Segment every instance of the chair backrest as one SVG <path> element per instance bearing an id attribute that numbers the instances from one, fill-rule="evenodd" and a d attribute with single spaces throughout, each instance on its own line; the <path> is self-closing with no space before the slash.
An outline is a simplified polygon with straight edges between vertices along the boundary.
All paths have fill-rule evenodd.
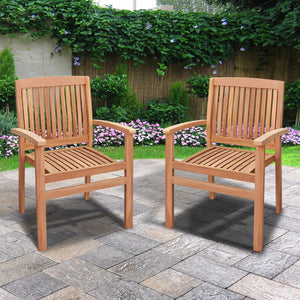
<path id="1" fill-rule="evenodd" d="M 209 96 L 207 114 L 207 132 L 208 146 L 212 143 L 232 144 L 243 146 L 253 146 L 253 140 L 263 134 L 273 129 L 280 128 L 282 124 L 284 93 L 284 82 L 275 80 L 237 77 L 229 78 L 216 77 L 210 79 Z M 274 142 L 267 144 L 267 148 L 274 149 Z"/>
<path id="2" fill-rule="evenodd" d="M 16 80 L 16 97 L 18 121 L 18 127 L 33 132 L 47 140 L 47 147 L 51 147 L 79 143 L 86 143 L 90 145 L 92 142 L 92 113 L 90 87 L 90 79 L 86 76 L 59 76 L 57 77 L 51 77 L 24 79 Z M 33 145 L 27 141 L 25 145 L 25 150 L 32 149 Z"/>

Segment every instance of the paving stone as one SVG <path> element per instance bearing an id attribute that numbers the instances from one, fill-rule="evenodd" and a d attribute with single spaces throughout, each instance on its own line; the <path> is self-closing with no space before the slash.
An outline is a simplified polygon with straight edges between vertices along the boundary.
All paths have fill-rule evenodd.
<path id="1" fill-rule="evenodd" d="M 239 280 L 247 274 L 245 271 L 205 258 L 199 255 L 195 255 L 190 257 L 174 266 L 172 268 L 176 270 L 186 274 L 200 279 L 201 280 L 206 281 L 224 288 L 228 287 L 234 283 Z"/>
<path id="2" fill-rule="evenodd" d="M 266 249 L 261 253 L 256 252 L 243 259 L 239 262 L 234 265 L 234 266 L 249 272 L 271 279 L 279 274 L 287 268 L 294 264 L 298 259 L 296 256 L 292 256 L 288 254 L 274 250 L 269 248 L 270 249 Z"/>
<path id="3" fill-rule="evenodd" d="M 42 255 L 54 261 L 58 262 L 62 262 L 74 257 L 78 256 L 92 249 L 103 245 L 103 244 L 97 241 L 85 236 L 77 236 L 75 237 L 67 240 L 48 248 L 47 250 L 42 252 L 41 255 Z"/>
<path id="4" fill-rule="evenodd" d="M 229 290 L 239 293 L 248 297 L 252 299 L 259 300 L 293 300 L 300 299 L 299 295 L 300 290 L 294 287 L 271 280 L 262 277 L 254 274 L 249 274 L 243 278 L 230 287 L 229 286 Z"/>
<path id="5" fill-rule="evenodd" d="M 273 214 L 265 219 L 265 223 L 270 225 L 282 228 L 288 230 L 300 233 L 300 219 L 293 218 L 284 216 L 284 215 Z"/>
<path id="6" fill-rule="evenodd" d="M 23 256 L 18 257 L 0 264 L 0 286 L 4 285 L 21 278 L 32 274 L 40 271 L 44 269 L 52 266 L 56 264 L 56 263 L 35 253 L 30 253 Z"/>
<path id="7" fill-rule="evenodd" d="M 274 278 L 274 280 L 296 287 L 300 289 L 300 267 L 294 265 L 287 269 L 283 272 Z"/>
<path id="8" fill-rule="evenodd" d="M 67 284 L 84 291 L 87 292 L 97 289 L 104 284 L 106 284 L 111 281 L 116 280 L 120 277 L 99 267 L 78 258 L 73 258 L 69 260 L 47 269 L 43 271 L 58 280 L 60 280 Z"/>
<path id="9" fill-rule="evenodd" d="M 7 261 L 13 258 L 14 257 L 10 255 L 1 251 L 0 252 L 0 263 Z"/>
<path id="10" fill-rule="evenodd" d="M 41 300 L 93 300 L 97 299 L 73 287 L 67 287 L 65 288 L 60 290 L 48 296 L 41 298 Z"/>
<path id="11" fill-rule="evenodd" d="M 101 286 L 95 290 L 88 293 L 101 300 L 124 299 L 133 300 L 171 300 L 172 298 L 150 289 L 142 285 L 136 283 L 132 281 L 122 280 L 113 281 Z"/>
<path id="12" fill-rule="evenodd" d="M 136 282 L 140 282 L 162 271 L 179 262 L 180 261 L 164 254 L 159 253 L 155 251 L 150 250 L 137 256 L 136 256 L 128 260 L 109 269 L 110 271 L 120 275 L 128 280 L 132 280 Z"/>
<path id="13" fill-rule="evenodd" d="M 181 235 L 183 235 L 183 232 L 178 231 L 174 229 L 170 229 L 160 225 L 150 225 L 145 229 L 141 231 L 138 232 L 138 234 L 146 237 L 159 242 L 163 243 L 173 239 Z"/>
<path id="14" fill-rule="evenodd" d="M 83 220 L 82 222 L 73 222 L 64 226 L 64 228 L 66 228 L 72 231 L 79 232 L 77 233 L 85 234 L 94 238 L 96 238 L 113 232 L 118 230 L 117 228 L 110 225 L 102 222 L 101 219 L 98 218 L 96 219 Z"/>
<path id="15" fill-rule="evenodd" d="M 191 300 L 189 299 L 198 300 L 224 300 L 222 299 L 235 300 L 244 299 L 244 296 L 234 292 L 232 292 L 209 283 L 204 283 L 200 285 L 201 286 L 195 288 L 183 296 L 177 299 L 180 300 Z"/>
<path id="16" fill-rule="evenodd" d="M 97 248 L 87 252 L 80 256 L 80 258 L 91 263 L 106 269 L 111 267 L 133 257 L 133 255 L 125 251 L 118 249 L 105 245 L 104 246 Z"/>
<path id="17" fill-rule="evenodd" d="M 18 232 L 13 231 L 13 232 L 8 233 L 0 236 L 0 251 L 4 253 L 8 254 L 14 257 L 20 256 L 30 252 L 36 250 L 36 246 L 31 238 L 25 235 Z"/>
<path id="18" fill-rule="evenodd" d="M 283 215 L 288 217 L 297 218 L 295 219 L 300 219 L 300 207 L 292 206 L 291 205 L 283 209 L 282 214 Z"/>
<path id="19" fill-rule="evenodd" d="M 4 289 L 15 295 L 21 299 L 39 299 L 56 291 L 67 286 L 64 283 L 42 272 L 39 272 L 32 275 L 23 278 L 4 286 Z"/>
<path id="20" fill-rule="evenodd" d="M 104 243 L 110 246 L 114 247 L 118 249 L 124 250 L 130 253 L 135 254 L 139 254 L 153 248 L 159 244 L 158 242 L 127 231 L 121 230 L 116 232 L 115 232 L 105 236 L 98 239 L 99 242 Z"/>
<path id="21" fill-rule="evenodd" d="M 287 233 L 280 237 L 274 241 L 273 241 L 266 246 L 266 248 L 271 248 L 288 254 L 293 255 L 300 257 L 300 233 L 292 232 L 287 232 Z"/>
<path id="22" fill-rule="evenodd" d="M 157 247 L 154 250 L 159 252 L 165 254 L 169 255 L 178 259 L 184 259 L 210 246 L 214 244 L 214 242 L 206 239 L 188 234 L 184 234 Z"/>
<path id="23" fill-rule="evenodd" d="M 147 279 L 140 283 L 157 291 L 170 296 L 176 298 L 184 294 L 193 288 L 201 284 L 202 281 L 193 277 L 184 274 L 171 269 L 168 269 L 154 276 Z"/>
<path id="24" fill-rule="evenodd" d="M 0 224 L 0 236 L 13 231 L 13 229 L 4 225 Z"/>
<path id="25" fill-rule="evenodd" d="M 219 262 L 230 265 L 232 265 L 236 263 L 242 259 L 248 256 L 252 253 L 252 251 L 239 248 L 219 243 L 216 243 L 211 246 L 199 252 L 199 255 L 213 260 Z"/>
<path id="26" fill-rule="evenodd" d="M 19 298 L 18 298 L 12 294 L 6 291 L 0 287 L 0 300 L 19 300 Z"/>

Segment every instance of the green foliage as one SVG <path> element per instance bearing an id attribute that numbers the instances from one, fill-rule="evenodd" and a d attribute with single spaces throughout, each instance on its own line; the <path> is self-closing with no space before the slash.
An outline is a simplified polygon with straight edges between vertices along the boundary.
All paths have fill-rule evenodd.
<path id="1" fill-rule="evenodd" d="M 299 18 L 300 2 L 296 0 L 277 1 L 275 6 L 271 6 L 264 9 L 254 9 L 245 11 L 223 12 L 212 14 L 196 12 L 185 13 L 180 11 L 171 12 L 159 10 L 155 11 L 149 10 L 130 11 L 107 8 L 101 8 L 93 4 L 91 0 L 47 0 L 0 0 L 0 34 L 7 34 L 22 33 L 35 39 L 41 36 L 48 35 L 58 39 L 58 47 L 69 46 L 76 55 L 86 51 L 96 62 L 103 61 L 106 55 L 113 54 L 117 55 L 124 60 L 133 60 L 137 66 L 141 65 L 146 58 L 156 58 L 158 65 L 158 73 L 163 75 L 167 66 L 172 62 L 184 62 L 188 68 L 198 64 L 212 64 L 229 59 L 241 48 L 247 49 L 253 47 L 259 50 L 265 50 L 267 46 L 288 46 L 299 49 Z"/>
<path id="2" fill-rule="evenodd" d="M 113 104 L 111 108 L 105 107 L 101 107 L 96 109 L 96 119 L 102 120 L 106 120 L 116 122 L 128 122 L 129 120 L 127 112 L 125 108 L 118 106 L 114 105 Z"/>
<path id="3" fill-rule="evenodd" d="M 126 74 L 105 74 L 103 79 L 99 76 L 97 76 L 91 80 L 91 89 L 92 95 L 98 98 L 102 105 L 104 105 L 110 108 L 114 105 L 120 106 L 121 100 L 127 97 L 129 90 L 128 82 Z"/>
<path id="4" fill-rule="evenodd" d="M 15 107 L 15 81 L 17 78 L 15 75 L 15 69 L 14 58 L 12 53 L 8 47 L 4 47 L 0 54 L 0 109 L 4 108 L 5 107 L 7 112 L 6 113 L 8 116 L 9 112 L 9 108 Z"/>
<path id="5" fill-rule="evenodd" d="M 5 46 L 1 52 L 0 55 L 0 78 L 4 77 L 2 76 L 15 77 L 15 69 L 14 58 L 12 53 L 9 48 Z"/>
<path id="6" fill-rule="evenodd" d="M 300 79 L 297 80 L 293 82 L 286 82 L 285 85 L 284 106 L 285 110 L 284 111 L 284 122 L 283 122 L 285 126 L 293 126 L 294 124 L 299 125 L 300 120 L 296 118 L 300 116 L 298 115 L 297 114 L 297 110 L 299 114 L 300 104 Z"/>
<path id="7" fill-rule="evenodd" d="M 166 102 L 159 102 L 153 101 L 148 103 L 148 105 L 147 109 L 145 113 L 145 117 L 149 123 L 157 123 L 161 125 L 163 127 L 165 127 L 186 121 L 186 113 L 187 107 L 184 106 L 180 104 L 173 105 Z"/>
<path id="8" fill-rule="evenodd" d="M 293 82 L 287 82 L 286 81 L 285 86 L 284 107 L 294 111 L 297 110 L 298 107 L 300 107 L 300 79 L 299 79 Z"/>
<path id="9" fill-rule="evenodd" d="M 17 127 L 17 119 L 15 114 L 11 112 L 10 113 L 8 116 L 4 110 L 3 110 L 1 111 L 0 112 L 0 137 L 4 135 L 11 135 L 11 128 L 13 128 Z M 0 90 L 1 92 L 1 87 Z"/>
<path id="10" fill-rule="evenodd" d="M 142 108 L 142 104 L 138 101 L 136 93 L 133 91 L 129 90 L 127 96 L 121 100 L 121 104 L 120 106 L 126 110 L 127 118 L 126 122 L 130 122 L 129 121 L 138 119 L 139 117 L 140 112 Z"/>
<path id="11" fill-rule="evenodd" d="M 197 96 L 201 98 L 206 97 L 208 96 L 209 88 L 209 84 L 210 76 L 206 75 L 203 75 L 205 76 L 198 74 L 200 75 L 195 75 L 190 78 L 186 81 L 188 90 L 189 93 L 193 93 L 197 95 Z"/>
<path id="12" fill-rule="evenodd" d="M 167 102 L 168 103 L 174 105 L 180 104 L 184 106 L 185 107 L 189 107 L 189 99 L 188 94 L 184 85 L 182 81 L 178 81 L 178 82 L 173 83 L 169 91 Z"/>

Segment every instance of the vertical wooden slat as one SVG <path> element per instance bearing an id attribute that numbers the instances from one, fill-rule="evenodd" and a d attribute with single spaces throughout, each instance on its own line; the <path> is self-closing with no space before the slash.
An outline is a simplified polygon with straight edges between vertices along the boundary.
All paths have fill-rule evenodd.
<path id="1" fill-rule="evenodd" d="M 266 132 L 270 131 L 271 119 L 271 115 L 272 109 L 271 111 L 272 101 L 272 89 L 268 89 L 267 92 L 267 99 L 266 116 L 266 123 L 265 130 Z"/>
<path id="2" fill-rule="evenodd" d="M 23 115 L 22 115 L 24 123 L 24 129 L 29 130 L 28 113 L 28 106 L 27 93 L 26 89 L 22 89 L 22 104 L 23 104 L 22 106 L 23 110 L 22 108 Z"/>
<path id="3" fill-rule="evenodd" d="M 244 113 L 243 115 L 244 106 L 244 102 L 245 90 L 242 86 L 242 88 L 240 88 L 239 99 L 239 106 L 238 127 L 238 138 L 242 138 L 243 126 L 243 119 Z"/>
<path id="4" fill-rule="evenodd" d="M 80 86 L 78 85 L 76 85 L 75 91 L 77 107 L 77 111 L 78 129 L 78 135 L 81 136 L 83 135 L 82 116 L 82 111 L 81 104 L 82 98 L 81 100 Z"/>
<path id="5" fill-rule="evenodd" d="M 258 136 L 259 129 L 261 125 L 259 123 L 260 118 L 261 100 L 261 89 L 257 89 L 256 94 L 256 99 L 255 112 L 254 129 L 254 138 L 257 138 Z"/>
<path id="6" fill-rule="evenodd" d="M 254 120 L 255 106 L 256 92 L 257 92 L 255 88 L 252 88 L 250 92 L 250 97 L 249 120 L 249 138 L 252 139 L 253 139 L 253 126 Z"/>
<path id="7" fill-rule="evenodd" d="M 43 88 L 45 103 L 45 113 L 46 121 L 47 135 L 47 139 L 51 139 L 51 121 L 50 106 L 49 93 L 49 89 L 50 88 L 46 87 L 44 88 Z"/>
<path id="8" fill-rule="evenodd" d="M 37 88 L 33 88 L 33 97 L 34 113 L 35 127 L 34 125 L 35 131 L 35 133 L 39 135 L 41 134 L 40 125 L 39 107 L 38 99 L 38 95 Z"/>
<path id="9" fill-rule="evenodd" d="M 265 121 L 266 111 L 267 95 L 267 91 L 266 89 L 262 89 L 261 105 L 260 112 L 260 135 L 264 134 L 265 132 Z"/>
<path id="10" fill-rule="evenodd" d="M 71 137 L 72 135 L 72 112 L 71 108 L 70 91 L 70 86 L 66 86 L 65 88 L 66 98 L 67 114 L 68 133 L 68 137 Z"/>
<path id="11" fill-rule="evenodd" d="M 77 104 L 76 106 L 75 92 L 74 85 L 72 85 L 71 87 L 70 85 L 71 95 L 71 101 L 72 119 L 73 125 L 72 134 L 73 136 L 77 136 L 78 135 L 77 128 L 77 115 L 76 110 Z"/>
<path id="12" fill-rule="evenodd" d="M 45 117 L 45 107 L 44 98 L 43 89 L 40 87 L 38 90 L 39 107 L 40 109 L 40 116 L 41 132 L 41 136 L 44 138 L 46 138 L 46 134 Z"/>
<path id="13" fill-rule="evenodd" d="M 59 87 L 55 87 L 55 91 L 56 109 L 57 127 L 57 138 L 61 138 L 62 136 L 61 113 L 60 96 L 60 89 Z"/>
<path id="14" fill-rule="evenodd" d="M 243 120 L 244 118 L 243 134 L 242 138 L 247 139 L 248 137 L 248 132 L 249 126 L 248 122 L 249 118 L 249 114 L 250 96 L 250 88 L 246 88 L 245 97 L 245 101 L 243 113 L 244 113 Z"/>
<path id="15" fill-rule="evenodd" d="M 50 106 L 51 116 L 52 134 L 52 138 L 55 139 L 56 139 L 56 121 L 55 106 L 54 89 L 55 88 L 51 87 L 49 89 L 49 98 Z"/>
<path id="16" fill-rule="evenodd" d="M 237 87 L 235 88 L 234 99 L 233 116 L 232 124 L 233 128 L 233 136 L 236 137 L 237 137 L 238 118 L 239 100 L 239 93 L 240 89 Z"/>
<path id="17" fill-rule="evenodd" d="M 234 88 L 232 85 L 229 90 L 229 99 L 228 110 L 227 127 L 227 136 L 232 136 L 231 131 L 232 133 L 232 128 L 233 110 L 234 92 Z"/>
<path id="18" fill-rule="evenodd" d="M 272 110 L 271 115 L 272 113 L 271 126 L 271 130 L 275 129 L 276 127 L 277 114 L 278 100 L 278 91 L 274 89 L 273 92 Z"/>
<path id="19" fill-rule="evenodd" d="M 66 108 L 65 89 L 62 85 L 60 88 L 61 110 L 62 112 L 61 116 L 62 120 L 62 125 L 63 137 L 66 138 L 67 138 L 67 119 Z"/>
<path id="20" fill-rule="evenodd" d="M 82 102 L 82 107 L 83 125 L 83 134 L 86 135 L 88 134 L 88 128 L 87 111 L 87 104 L 86 91 L 86 87 L 85 85 L 81 85 L 80 89 L 81 95 L 81 100 L 82 98 L 81 104 Z"/>
<path id="21" fill-rule="evenodd" d="M 222 136 L 226 136 L 227 134 L 227 122 L 228 106 L 229 98 L 228 100 L 229 92 L 229 88 L 226 86 L 225 85 L 224 92 L 223 110 L 222 115 Z"/>
<path id="22" fill-rule="evenodd" d="M 219 101 L 217 102 L 218 104 L 218 108 L 217 127 L 217 135 L 222 135 L 221 131 L 222 129 L 222 122 L 223 106 L 223 96 L 224 88 L 222 87 L 220 87 Z M 219 87 L 217 87 L 218 89 L 219 91 Z"/>
<path id="23" fill-rule="evenodd" d="M 33 132 L 34 132 L 34 119 L 33 102 L 32 89 L 28 89 L 27 92 L 28 102 L 28 106 L 29 122 L 29 130 Z"/>
<path id="24" fill-rule="evenodd" d="M 219 87 L 217 86 L 215 87 L 214 88 L 215 92 L 214 93 L 214 97 L 212 107 L 212 116 L 211 121 L 212 119 L 211 130 L 211 131 L 215 136 L 216 132 L 216 123 L 217 121 L 216 116 L 218 108 L 218 93 Z"/>

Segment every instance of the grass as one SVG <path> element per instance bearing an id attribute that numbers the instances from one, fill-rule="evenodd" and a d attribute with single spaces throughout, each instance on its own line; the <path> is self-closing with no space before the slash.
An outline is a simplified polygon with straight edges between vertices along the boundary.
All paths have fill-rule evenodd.
<path id="1" fill-rule="evenodd" d="M 165 145 L 157 145 L 155 146 L 138 146 L 134 147 L 134 159 L 163 159 L 165 156 Z M 282 164 L 285 166 L 289 166 L 300 167 L 300 146 L 282 146 Z M 0 171 L 6 171 L 16 169 L 18 168 L 18 156 L 14 156 L 7 158 L 0 158 Z M 175 156 L 178 160 L 189 156 L 195 153 L 202 148 L 197 147 L 175 146 Z M 123 159 L 124 147 L 105 147 L 100 149 L 103 153 L 115 159 Z"/>

